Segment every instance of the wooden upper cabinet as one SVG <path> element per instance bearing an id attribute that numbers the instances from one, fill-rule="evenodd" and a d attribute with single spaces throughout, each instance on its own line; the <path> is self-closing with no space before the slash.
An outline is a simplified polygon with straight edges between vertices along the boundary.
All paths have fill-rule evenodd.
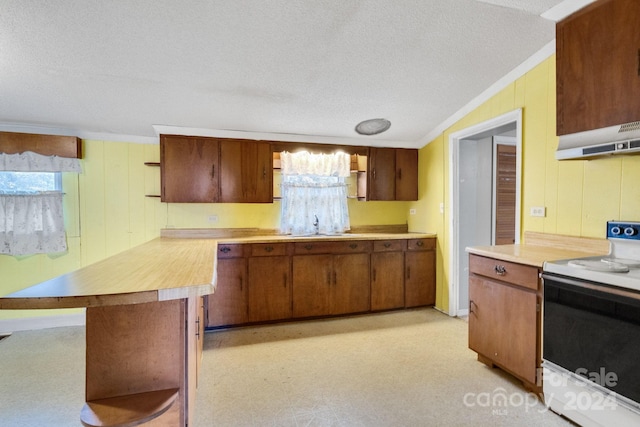
<path id="1" fill-rule="evenodd" d="M 228 139 L 220 139 L 220 202 L 249 203 L 273 203 L 273 181 L 271 144 L 267 142 L 246 140 Z"/>
<path id="2" fill-rule="evenodd" d="M 369 177 L 367 189 L 368 191 L 368 200 L 398 200 L 409 201 L 418 199 L 418 151 L 413 149 L 376 148 L 371 147 L 369 153 L 369 168 L 368 166 Z"/>
<path id="3" fill-rule="evenodd" d="M 413 201 L 418 200 L 418 151 L 414 149 L 396 149 L 396 177 L 395 200 L 404 201 Z"/>
<path id="4" fill-rule="evenodd" d="M 557 53 L 556 59 L 557 107 L 557 134 L 561 135 L 623 124 L 640 120 L 640 24 L 640 2 L 636 0 L 601 0 L 593 3 L 558 23 L 556 27 Z"/>
<path id="5" fill-rule="evenodd" d="M 259 141 L 171 135 L 160 135 L 161 159 L 162 202 L 214 203 L 219 202 L 258 203 L 271 203 L 273 196 L 272 152 L 270 143 Z"/>
<path id="6" fill-rule="evenodd" d="M 186 136 L 161 135 L 160 142 L 161 184 L 162 188 L 161 201 L 166 202 L 217 202 L 219 198 L 219 144 L 217 139 Z"/>
<path id="7" fill-rule="evenodd" d="M 371 147 L 369 153 L 369 165 L 368 169 L 369 175 L 368 188 L 368 200 L 395 200 L 396 153 L 394 148 L 377 148 Z"/>

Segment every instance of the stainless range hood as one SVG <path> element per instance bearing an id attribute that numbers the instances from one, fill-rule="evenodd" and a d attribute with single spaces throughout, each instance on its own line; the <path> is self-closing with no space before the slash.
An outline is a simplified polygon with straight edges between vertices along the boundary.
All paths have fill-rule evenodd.
<path id="1" fill-rule="evenodd" d="M 584 159 L 604 156 L 616 154 L 632 154 L 636 153 L 640 154 L 640 121 L 599 129 L 560 136 L 558 148 L 556 152 L 556 160 L 580 159 Z"/>

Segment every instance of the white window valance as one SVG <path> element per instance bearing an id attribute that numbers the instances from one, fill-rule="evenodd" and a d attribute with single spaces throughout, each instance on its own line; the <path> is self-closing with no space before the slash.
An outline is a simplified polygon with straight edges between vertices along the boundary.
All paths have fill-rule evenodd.
<path id="1" fill-rule="evenodd" d="M 281 171 L 283 175 L 305 175 L 328 176 L 348 177 L 350 173 L 350 155 L 341 152 L 330 154 L 315 154 L 304 151 L 295 153 L 284 152 L 280 153 L 281 165 Z"/>
<path id="2" fill-rule="evenodd" d="M 74 172 L 79 173 L 82 171 L 79 159 L 73 158 L 68 158 L 56 156 L 44 156 L 27 150 L 26 152 L 15 154 L 0 153 L 0 171 L 25 172 Z"/>
<path id="3" fill-rule="evenodd" d="M 0 194 L 0 253 L 11 255 L 27 255 L 41 253 L 58 253 L 67 251 L 66 234 L 64 228 L 62 192 L 45 192 L 40 194 L 22 195 Z"/>

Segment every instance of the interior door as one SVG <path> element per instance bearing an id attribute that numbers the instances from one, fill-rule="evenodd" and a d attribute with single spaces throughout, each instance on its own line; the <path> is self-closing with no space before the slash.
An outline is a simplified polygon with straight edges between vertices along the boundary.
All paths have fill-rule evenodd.
<path id="1" fill-rule="evenodd" d="M 512 244 L 515 242 L 516 189 L 516 145 L 507 145 L 499 143 L 495 145 L 496 149 L 495 186 L 495 202 L 494 239 L 495 245 Z"/>

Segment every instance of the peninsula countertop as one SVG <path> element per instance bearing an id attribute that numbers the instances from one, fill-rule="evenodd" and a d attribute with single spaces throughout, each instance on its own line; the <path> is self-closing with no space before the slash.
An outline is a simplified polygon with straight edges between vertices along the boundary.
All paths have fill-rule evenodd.
<path id="1" fill-rule="evenodd" d="M 178 299 L 209 294 L 214 291 L 214 281 L 217 241 L 213 239 L 191 239 L 158 238 L 74 271 L 0 298 L 0 309 L 36 309 L 89 307 L 130 304 Z"/>

